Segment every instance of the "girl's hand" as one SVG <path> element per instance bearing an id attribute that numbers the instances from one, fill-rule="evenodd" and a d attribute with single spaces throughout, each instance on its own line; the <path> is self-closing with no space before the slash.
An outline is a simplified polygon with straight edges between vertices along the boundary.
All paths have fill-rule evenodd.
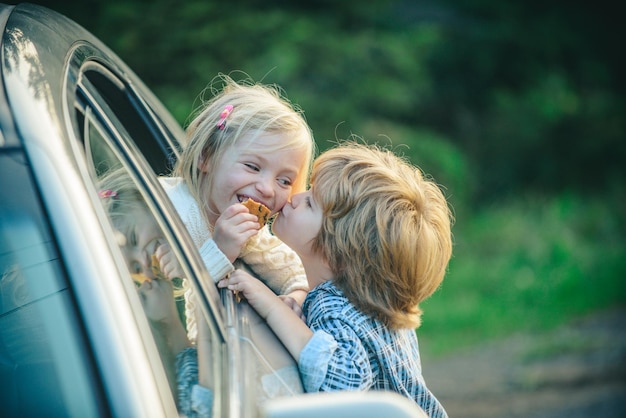
<path id="1" fill-rule="evenodd" d="M 164 276 L 169 279 L 176 278 L 183 278 L 184 275 L 176 257 L 168 243 L 161 243 L 156 249 L 155 254 L 159 262 L 159 266 Z"/>
<path id="2" fill-rule="evenodd" d="M 255 278 L 243 270 L 237 269 L 226 278 L 219 281 L 217 285 L 220 288 L 227 288 L 234 292 L 239 292 L 257 312 L 262 318 L 266 319 L 272 310 L 278 303 L 282 303 L 272 290 L 270 289 L 259 280 Z"/>
<path id="3" fill-rule="evenodd" d="M 217 246 L 227 257 L 232 263 L 239 256 L 247 241 L 259 231 L 260 225 L 255 215 L 250 214 L 248 210 L 244 205 L 238 203 L 230 206 L 219 216 L 214 226 L 213 239 Z"/>

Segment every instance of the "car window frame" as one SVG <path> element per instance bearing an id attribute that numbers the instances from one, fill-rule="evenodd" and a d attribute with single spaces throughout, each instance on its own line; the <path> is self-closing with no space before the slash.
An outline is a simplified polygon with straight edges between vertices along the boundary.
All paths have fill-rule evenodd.
<path id="1" fill-rule="evenodd" d="M 229 377 L 223 381 L 229 386 L 228 399 L 224 398 L 224 402 L 228 402 L 231 409 L 241 409 L 243 416 L 247 416 L 258 408 L 257 402 L 261 392 L 255 380 L 256 375 L 252 376 L 251 371 L 256 369 L 256 363 L 269 365 L 265 353 L 258 349 L 253 341 L 249 327 L 251 319 L 258 317 L 243 307 L 247 302 L 236 302 L 232 292 L 223 289 L 218 292 L 221 302 L 216 310 L 223 315 L 224 323 L 228 342 L 224 347 L 225 351 L 224 358 L 228 360 L 222 363 L 223 373 Z M 136 158 L 136 164 L 141 167 L 147 177 L 151 177 L 149 173 L 151 169 L 154 174 L 158 174 L 153 167 L 146 163 L 141 150 L 132 135 L 126 133 L 118 136 L 119 144 L 130 159 L 133 154 Z M 196 289 L 201 288 L 203 297 L 209 296 L 209 300 L 215 300 L 215 287 L 212 280 L 198 280 Z M 179 220 L 177 213 L 166 195 L 161 202 L 162 207 L 170 207 L 164 211 L 168 214 L 174 214 L 173 219 L 174 224 Z M 270 329 L 265 325 L 266 332 L 272 333 L 274 339 L 280 347 L 275 347 L 286 355 L 290 356 L 280 341 Z M 132 84 L 121 85 L 125 82 L 120 79 L 120 88 L 125 89 L 128 93 L 137 95 Z M 193 246 L 184 251 L 188 254 L 198 255 L 196 249 Z M 181 224 L 181 239 L 188 235 L 185 227 Z M 156 184 L 150 193 L 158 194 L 161 186 Z M 114 76 L 114 71 L 109 68 L 105 68 L 105 72 Z M 203 312 L 206 318 L 211 310 L 206 308 Z M 203 263 L 200 259 L 200 271 L 205 271 Z M 107 103 L 100 103 L 103 109 L 108 109 Z M 94 63 L 92 59 L 88 68 L 93 69 Z M 270 368 L 277 377 L 277 369 Z M 172 150 L 178 150 L 178 145 L 173 145 Z M 80 45 L 83 52 L 86 46 Z M 138 104 L 143 101 L 134 99 Z M 98 66 L 104 65 L 99 61 Z"/>
<path id="2" fill-rule="evenodd" d="M 154 200 L 153 210 L 158 211 L 168 227 L 179 244 L 184 255 L 188 260 L 195 274 L 193 279 L 197 286 L 202 289 L 204 293 L 210 296 L 207 301 L 211 311 L 217 313 L 217 317 L 220 322 L 221 334 L 225 335 L 224 315 L 221 306 L 219 293 L 214 287 L 202 286 L 210 280 L 197 280 L 197 277 L 206 277 L 208 274 L 186 229 L 177 214 L 176 210 L 158 182 L 156 173 L 143 156 L 142 152 L 123 126 L 117 119 L 116 114 L 100 96 L 90 88 L 89 93 L 90 106 L 98 110 L 98 117 L 105 117 L 110 141 L 109 146 L 116 150 L 118 159 L 127 164 L 134 174 Z M 99 60 L 91 59 L 104 67 L 107 65 Z M 75 131 L 81 131 L 76 126 Z M 87 65 L 93 65 L 93 61 Z M 83 153 L 82 148 L 79 152 Z"/>
<path id="3" fill-rule="evenodd" d="M 255 411 L 257 407 L 257 399 L 261 395 L 255 381 L 256 376 L 250 372 L 256 369 L 256 363 L 265 364 L 276 374 L 277 370 L 270 367 L 265 354 L 257 348 L 251 336 L 249 327 L 251 318 L 257 317 L 254 313 L 244 307 L 246 302 L 237 302 L 230 291 L 223 289 L 218 293 L 221 300 L 218 308 L 212 311 L 206 308 L 203 312 L 206 318 L 211 316 L 208 312 L 217 312 L 223 315 L 224 323 L 227 335 L 223 357 L 226 361 L 221 364 L 222 373 L 229 378 L 222 380 L 228 387 L 228 397 L 224 397 L 224 402 L 229 402 L 231 410 L 237 408 L 243 411 Z M 139 170 L 145 175 L 144 180 L 148 179 L 153 180 L 154 169 L 145 161 L 141 151 L 131 135 L 123 131 L 123 126 L 115 128 L 121 133 L 112 138 L 117 144 L 120 153 L 125 154 L 125 159 L 134 161 L 135 169 Z M 212 301 L 216 294 L 216 289 L 212 280 L 207 278 L 206 280 L 199 280 L 196 289 L 201 288 L 203 297 L 209 296 Z M 101 112 L 109 112 L 107 103 L 102 103 L 95 93 L 91 100 L 95 100 L 100 107 Z M 285 355 L 290 355 L 272 331 L 265 326 L 280 346 L 274 348 L 284 351 Z M 164 211 L 162 215 L 173 214 L 174 222 L 178 219 L 177 213 L 173 207 Z M 166 195 L 159 203 L 161 208 L 171 206 L 169 199 Z M 161 191 L 160 185 L 156 184 L 150 193 L 154 196 Z M 182 225 L 180 239 L 188 235 L 186 229 Z M 106 120 L 115 125 L 116 118 L 113 114 Z M 193 250 L 186 250 L 184 253 L 198 255 L 194 246 Z M 200 260 L 203 272 L 204 267 Z"/>
<path id="4" fill-rule="evenodd" d="M 162 228 L 168 232 L 170 242 L 177 242 L 176 249 L 179 258 L 185 259 L 188 267 L 192 273 L 188 279 L 195 288 L 197 297 L 201 300 L 197 307 L 201 309 L 205 319 L 216 329 L 220 354 L 223 360 L 214 365 L 217 393 L 215 399 L 215 409 L 227 413 L 226 408 L 240 408 L 242 403 L 238 396 L 242 393 L 225 389 L 238 384 L 233 374 L 240 375 L 241 363 L 235 359 L 241 357 L 231 344 L 232 338 L 231 333 L 224 321 L 225 313 L 217 287 L 208 285 L 212 282 L 186 230 L 169 199 L 165 194 L 157 180 L 155 172 L 145 159 L 134 140 L 117 118 L 116 114 L 99 94 L 97 88 L 93 89 L 89 82 L 81 79 L 82 72 L 77 72 L 77 89 L 82 82 L 89 90 L 84 98 L 88 100 L 91 107 L 97 110 L 98 117 L 102 117 L 110 134 L 106 138 L 110 147 L 115 150 L 116 156 L 144 189 L 153 213 L 158 213 Z M 104 65 L 100 60 L 96 63 L 92 59 L 85 67 L 93 70 L 94 65 Z M 124 275 L 125 266 L 122 262 L 118 267 Z M 106 74 L 113 75 L 113 72 L 107 69 Z M 79 133 L 81 128 L 75 128 Z M 141 105 L 144 101 L 137 101 Z"/>

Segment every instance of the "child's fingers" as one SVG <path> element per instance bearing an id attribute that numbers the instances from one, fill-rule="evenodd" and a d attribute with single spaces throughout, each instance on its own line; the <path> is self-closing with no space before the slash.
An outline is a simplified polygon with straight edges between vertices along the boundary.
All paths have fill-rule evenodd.
<path id="1" fill-rule="evenodd" d="M 235 284 L 239 282 L 231 275 L 230 277 L 227 277 L 220 280 L 217 284 L 219 288 L 231 288 L 229 287 Z"/>
<path id="2" fill-rule="evenodd" d="M 236 269 L 227 276 L 222 279 L 218 282 L 218 286 L 223 287 L 227 287 L 233 284 L 242 283 L 246 281 L 248 276 L 247 273 L 242 270 Z"/>
<path id="3" fill-rule="evenodd" d="M 171 279 L 176 277 L 181 278 L 183 274 L 182 269 L 175 255 L 172 251 L 170 246 L 166 243 L 161 243 L 155 250 L 155 255 L 159 263 L 159 267 L 165 278 Z"/>
<path id="4" fill-rule="evenodd" d="M 159 267 L 163 270 L 167 261 L 167 257 L 169 253 L 170 255 L 170 250 L 169 245 L 165 244 L 160 244 L 155 248 L 154 253 L 154 254 L 159 262 Z"/>
<path id="5" fill-rule="evenodd" d="M 162 271 L 164 275 L 166 278 L 171 279 L 178 276 L 179 275 L 176 266 L 174 266 L 172 262 L 166 258 L 165 258 L 161 260 L 161 265 Z"/>
<path id="6" fill-rule="evenodd" d="M 217 284 L 218 288 L 226 288 L 235 294 L 237 302 L 241 302 L 241 293 L 239 293 L 243 290 L 242 282 L 236 281 L 238 280 L 233 280 L 232 273 L 231 276 L 227 278 L 220 280 Z"/>
<path id="7" fill-rule="evenodd" d="M 238 219 L 238 223 L 245 221 L 257 221 L 258 224 L 258 218 L 254 215 L 250 213 L 247 207 L 240 203 L 236 203 L 228 207 L 219 217 L 225 220 L 230 220 L 234 218 Z"/>

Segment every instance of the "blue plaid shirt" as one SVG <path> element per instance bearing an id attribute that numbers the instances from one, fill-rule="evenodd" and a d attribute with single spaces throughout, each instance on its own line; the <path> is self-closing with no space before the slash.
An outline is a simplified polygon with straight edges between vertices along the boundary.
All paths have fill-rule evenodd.
<path id="1" fill-rule="evenodd" d="M 332 282 L 328 280 L 310 291 L 303 305 L 303 311 L 306 316 L 307 324 L 315 334 L 301 352 L 299 360 L 299 367 L 304 386 L 306 392 L 349 390 L 376 390 L 393 391 L 412 399 L 431 417 L 448 417 L 443 407 L 426 386 L 422 375 L 417 337 L 413 329 L 391 330 L 379 321 L 359 311 Z"/>

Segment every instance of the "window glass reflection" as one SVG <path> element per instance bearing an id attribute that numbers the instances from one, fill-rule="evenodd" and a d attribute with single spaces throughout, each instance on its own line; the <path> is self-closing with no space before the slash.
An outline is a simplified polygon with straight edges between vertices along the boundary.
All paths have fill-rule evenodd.
<path id="1" fill-rule="evenodd" d="M 172 396 L 180 410 L 184 411 L 193 385 L 180 385 L 180 381 L 197 383 L 198 375 L 196 342 L 188 339 L 187 318 L 185 296 L 190 286 L 180 260 L 173 250 L 173 243 L 168 240 L 158 216 L 151 208 L 147 193 L 131 174 L 105 139 L 105 130 L 86 111 L 85 145 L 91 165 L 91 172 L 97 187 L 99 199 L 110 221 L 115 237 L 115 242 L 119 247 L 135 289 L 139 297 L 172 392 Z M 203 351 L 210 357 L 216 351 L 212 345 L 213 333 L 203 317 L 193 321 L 202 331 Z M 209 376 L 203 376 L 209 387 L 214 387 L 215 376 L 212 372 Z"/>

